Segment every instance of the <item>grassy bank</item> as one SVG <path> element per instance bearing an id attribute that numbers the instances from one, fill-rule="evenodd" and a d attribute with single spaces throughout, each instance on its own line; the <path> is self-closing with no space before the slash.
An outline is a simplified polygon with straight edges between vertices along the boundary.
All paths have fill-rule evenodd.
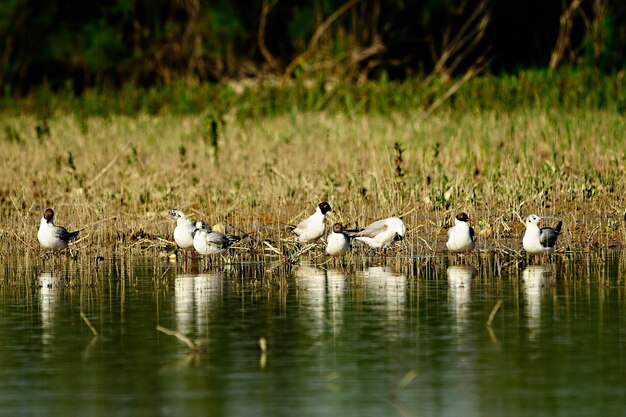
<path id="1" fill-rule="evenodd" d="M 4 115 L 3 122 L 13 133 L 5 133 L 0 181 L 0 203 L 3 252 L 18 247 L 37 250 L 36 231 L 42 211 L 49 205 L 57 210 L 57 223 L 72 228 L 86 228 L 79 246 L 131 248 L 170 239 L 174 223 L 165 216 L 165 210 L 173 206 L 213 223 L 224 221 L 263 238 L 279 239 L 286 236 L 280 224 L 296 222 L 311 212 L 319 201 L 328 200 L 335 210 L 331 218 L 354 227 L 384 216 L 403 215 L 410 229 L 409 242 L 415 251 L 441 247 L 450 218 L 458 209 L 471 212 L 483 247 L 518 246 L 523 227 L 518 218 L 535 212 L 563 219 L 565 228 L 561 247 L 585 250 L 597 245 L 623 245 L 626 239 L 624 224 L 626 151 L 623 146 L 626 119 L 616 112 L 591 110 L 570 111 L 529 109 L 508 112 L 443 112 L 426 117 L 420 112 L 384 115 L 352 116 L 317 112 L 288 114 L 276 117 L 242 121 L 227 118 L 218 124 L 214 138 L 204 116 L 145 115 L 78 118 L 74 115 L 57 114 L 47 119 L 47 133 L 37 135 L 38 117 Z"/>
<path id="2" fill-rule="evenodd" d="M 72 228 L 85 228 L 76 247 L 83 249 L 109 247 L 117 250 L 166 249 L 174 224 L 164 214 L 172 206 L 211 223 L 222 221 L 254 234 L 249 244 L 261 252 L 263 238 L 277 242 L 288 235 L 280 224 L 293 223 L 311 213 L 318 202 L 327 199 L 334 208 L 329 223 L 337 220 L 354 227 L 384 216 L 402 215 L 409 228 L 408 254 L 443 248 L 445 229 L 458 209 L 472 213 L 480 239 L 479 248 L 520 248 L 523 226 L 518 219 L 534 212 L 563 219 L 565 232 L 559 246 L 575 250 L 587 250 L 599 246 L 625 245 L 626 239 L 624 216 L 626 188 L 625 118 L 617 110 L 541 108 L 529 106 L 509 111 L 440 111 L 430 115 L 417 111 L 349 115 L 342 112 L 291 112 L 271 117 L 259 117 L 242 120 L 230 113 L 215 121 L 204 114 L 117 115 L 91 116 L 54 112 L 44 122 L 37 115 L 3 112 L 2 164 L 0 168 L 1 253 L 17 250 L 39 251 L 35 233 L 43 210 L 49 206 L 57 209 L 56 223 Z"/>

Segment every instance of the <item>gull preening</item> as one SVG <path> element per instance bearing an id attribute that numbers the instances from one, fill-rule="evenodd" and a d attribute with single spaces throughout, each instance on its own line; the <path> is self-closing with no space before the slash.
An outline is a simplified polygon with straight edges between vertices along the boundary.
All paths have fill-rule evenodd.
<path id="1" fill-rule="evenodd" d="M 446 245 L 447 249 L 453 252 L 464 252 L 473 250 L 475 246 L 474 235 L 474 230 L 470 225 L 471 220 L 465 212 L 457 214 L 454 221 L 455 225 L 448 230 L 448 239 Z"/>
<path id="2" fill-rule="evenodd" d="M 298 242 L 303 243 L 309 243 L 318 239 L 324 235 L 325 231 L 325 216 L 327 212 L 332 211 L 331 206 L 326 202 L 321 202 L 316 208 L 316 212 L 306 219 L 302 221 L 296 226 L 289 226 L 291 231 L 298 236 Z"/>
<path id="3" fill-rule="evenodd" d="M 176 220 L 176 226 L 174 232 L 174 239 L 176 243 L 181 249 L 190 250 L 194 248 L 194 234 L 196 227 L 194 223 L 182 212 L 176 209 L 169 209 L 169 215 Z"/>
<path id="4" fill-rule="evenodd" d="M 194 233 L 193 244 L 194 249 L 201 255 L 206 255 L 219 254 L 224 252 L 235 243 L 241 240 L 242 236 L 221 233 L 216 231 L 208 230 L 204 221 L 200 221 L 196 223 L 196 229 Z"/>
<path id="5" fill-rule="evenodd" d="M 332 228 L 331 232 L 328 236 L 327 240 L 326 251 L 327 254 L 333 256 L 343 256 L 351 250 L 350 236 L 344 231 L 343 225 L 340 223 L 335 223 Z"/>
<path id="6" fill-rule="evenodd" d="M 47 208 L 40 222 L 40 225 L 37 236 L 39 242 L 42 247 L 48 249 L 64 249 L 68 247 L 69 241 L 75 238 L 79 233 L 79 231 L 69 232 L 63 227 L 54 225 L 53 220 L 54 216 L 54 212 L 51 208 Z"/>
<path id="7" fill-rule="evenodd" d="M 543 219 L 536 214 L 532 214 L 527 217 L 525 224 L 526 226 L 526 230 L 522 240 L 523 248 L 530 254 L 540 254 L 538 253 L 553 254 L 559 234 L 561 233 L 562 221 L 559 221 L 555 227 L 547 227 L 539 228 L 538 223 Z"/>
<path id="8" fill-rule="evenodd" d="M 395 241 L 399 241 L 404 239 L 406 232 L 406 227 L 404 223 L 400 218 L 394 217 L 390 217 L 372 223 L 365 228 L 359 231 L 354 235 L 355 239 L 363 242 L 372 248 L 377 249 L 385 249 Z"/>

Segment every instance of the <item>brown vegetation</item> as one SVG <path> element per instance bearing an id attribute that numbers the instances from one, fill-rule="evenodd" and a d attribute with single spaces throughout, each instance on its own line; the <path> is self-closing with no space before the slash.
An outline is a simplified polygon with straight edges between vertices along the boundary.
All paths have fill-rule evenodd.
<path id="1" fill-rule="evenodd" d="M 563 250 L 588 250 L 598 247 L 625 245 L 624 208 L 626 155 L 623 148 L 624 119 L 620 115 L 601 111 L 581 111 L 575 114 L 522 110 L 507 114 L 495 112 L 432 115 L 412 114 L 354 116 L 307 113 L 239 122 L 226 117 L 218 127 L 215 143 L 205 136 L 202 116 L 157 116 L 90 118 L 81 122 L 75 116 L 57 115 L 49 120 L 49 134 L 37 138 L 35 117 L 5 115 L 4 122 L 14 130 L 17 140 L 5 139 L 0 190 L 2 253 L 40 251 L 35 235 L 44 208 L 54 207 L 56 223 L 71 229 L 85 228 L 74 247 L 80 250 L 141 252 L 149 247 L 161 252 L 171 250 L 173 223 L 165 211 L 174 206 L 210 224 L 224 222 L 252 235 L 244 245 L 260 255 L 265 249 L 265 238 L 278 248 L 289 235 L 281 225 L 296 222 L 312 212 L 319 201 L 328 200 L 334 208 L 329 223 L 338 221 L 352 228 L 382 217 L 402 215 L 408 227 L 408 239 L 402 249 L 408 255 L 442 249 L 446 230 L 456 210 L 471 212 L 482 249 L 519 250 L 523 226 L 519 219 L 533 212 L 564 220 L 564 233 L 558 245 Z"/>

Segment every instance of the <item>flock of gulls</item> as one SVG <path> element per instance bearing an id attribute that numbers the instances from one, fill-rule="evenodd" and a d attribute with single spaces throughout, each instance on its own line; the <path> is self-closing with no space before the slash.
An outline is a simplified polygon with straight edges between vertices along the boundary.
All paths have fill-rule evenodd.
<path id="1" fill-rule="evenodd" d="M 327 237 L 325 252 L 331 256 L 343 256 L 352 250 L 352 239 L 362 242 L 372 248 L 384 251 L 396 241 L 405 239 L 406 227 L 401 218 L 389 217 L 372 223 L 365 228 L 349 230 L 344 228 L 341 223 L 334 223 Z M 247 235 L 241 236 L 208 229 L 204 221 L 194 222 L 178 209 L 171 209 L 168 214 L 177 221 L 173 235 L 175 243 L 183 250 L 194 250 L 201 255 L 213 255 L 222 253 Z M 539 227 L 539 222 L 544 219 L 532 213 L 525 221 L 526 230 L 521 244 L 528 254 L 553 254 L 558 237 L 561 233 L 561 221 L 554 227 Z M 45 210 L 41 220 L 37 236 L 41 247 L 50 250 L 61 250 L 67 248 L 70 241 L 78 236 L 79 231 L 68 232 L 65 227 L 54 225 L 54 211 L 50 208 Z M 287 226 L 296 237 L 297 242 L 302 244 L 315 243 L 326 234 L 326 213 L 333 210 L 328 202 L 321 202 L 316 208 L 315 213 L 294 226 Z M 454 219 L 454 226 L 448 230 L 447 250 L 455 253 L 472 251 L 475 247 L 475 238 L 474 229 L 470 226 L 471 218 L 464 212 L 460 212 Z"/>

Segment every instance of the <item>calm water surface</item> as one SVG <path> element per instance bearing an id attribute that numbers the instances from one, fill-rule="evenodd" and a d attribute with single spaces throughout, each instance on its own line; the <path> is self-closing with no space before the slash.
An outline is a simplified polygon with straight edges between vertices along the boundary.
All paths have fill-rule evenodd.
<path id="1" fill-rule="evenodd" d="M 487 416 L 609 416 L 626 415 L 626 262 L 622 253 L 569 260 L 542 266 L 515 265 L 506 267 L 475 259 L 464 265 L 454 265 L 456 259 L 394 260 L 391 265 L 352 270 L 308 265 L 274 273 L 265 265 L 236 265 L 200 272 L 152 259 L 141 259 L 121 265 L 113 261 L 102 271 L 80 271 L 70 265 L 5 269 L 0 288 L 0 415 L 156 416 L 331 415 L 342 416 Z M 205 348 L 197 354 L 178 339 L 157 330 L 157 325 L 183 333 Z M 490 326 L 485 325 L 496 304 L 502 300 Z M 260 351 L 259 338 L 267 339 L 267 355 Z M 95 327 L 95 337 L 81 314 Z"/>

